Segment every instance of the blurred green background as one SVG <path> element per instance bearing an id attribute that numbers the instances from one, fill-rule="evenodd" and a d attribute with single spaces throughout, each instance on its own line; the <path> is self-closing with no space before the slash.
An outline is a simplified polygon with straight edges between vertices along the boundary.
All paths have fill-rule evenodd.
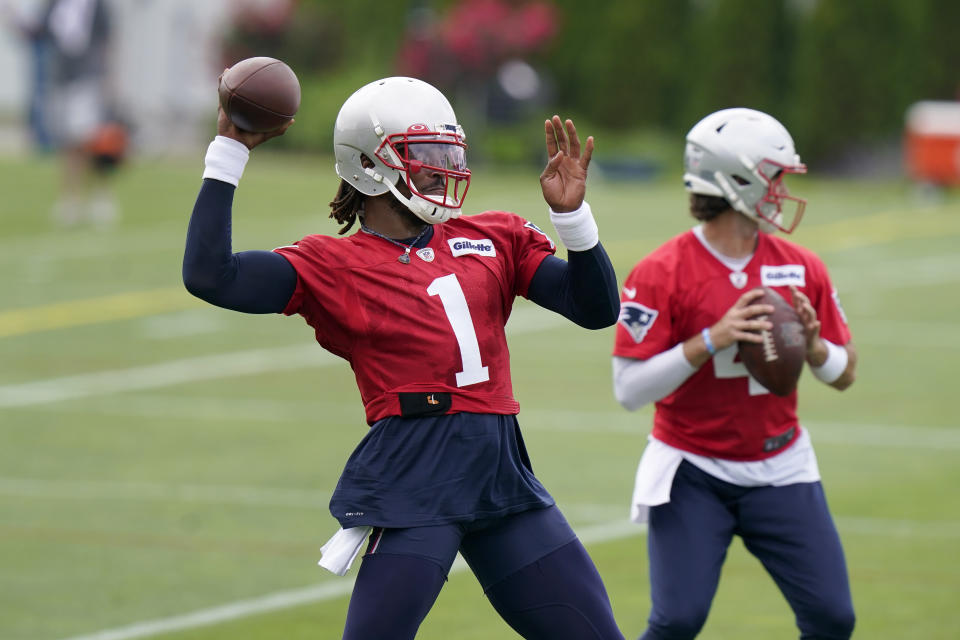
<path id="1" fill-rule="evenodd" d="M 51 230 L 42 214 L 51 201 L 52 162 L 0 158 L 0 172 L 20 185 L 0 217 L 0 290 L 0 633 L 5 640 L 99 640 L 153 637 L 205 640 L 337 638 L 342 629 L 351 577 L 337 578 L 315 566 L 321 545 L 338 527 L 325 506 L 344 461 L 367 428 L 350 367 L 321 351 L 301 319 L 238 314 L 205 305 L 184 292 L 178 278 L 185 226 L 199 182 L 199 162 L 142 161 L 118 175 L 117 188 L 125 217 L 115 230 Z M 806 218 L 793 235 L 825 258 L 840 293 L 861 355 L 858 382 L 842 395 L 803 375 L 800 414 L 817 448 L 825 485 L 847 552 L 861 638 L 951 640 L 959 627 L 957 549 L 960 538 L 960 435 L 953 406 L 960 331 L 960 194 L 948 193 L 937 203 L 918 202 L 910 183 L 804 177 L 792 189 L 810 200 Z M 650 426 L 650 411 L 628 414 L 612 399 L 610 365 L 613 329 L 589 333 L 521 299 L 508 326 L 515 390 L 535 471 L 557 499 L 599 565 L 626 637 L 639 635 L 649 608 L 644 537 L 627 519 L 634 472 Z M 255 152 L 235 198 L 234 249 L 271 248 L 314 232 L 335 232 L 324 206 L 336 188 L 329 157 L 293 157 Z M 678 172 L 645 183 L 590 178 L 588 194 L 620 279 L 647 251 L 689 226 Z M 736 640 L 796 637 L 790 612 L 771 580 L 738 541 L 733 547 L 703 638 Z M 469 572 L 457 570 L 425 623 L 421 638 L 515 638 L 489 606 Z M 512 209 L 548 229 L 535 171 L 477 169 L 468 201 L 471 210 Z"/>
<path id="2" fill-rule="evenodd" d="M 587 193 L 620 280 L 648 251 L 691 225 L 680 180 L 683 135 L 699 117 L 719 108 L 741 104 L 769 111 L 787 124 L 811 173 L 790 182 L 791 191 L 809 200 L 806 218 L 792 237 L 822 255 L 839 290 L 861 355 L 858 383 L 842 395 L 803 375 L 800 414 L 816 445 L 827 494 L 845 544 L 858 616 L 856 638 L 953 640 L 959 628 L 960 436 L 953 402 L 960 331 L 960 195 L 954 187 L 913 182 L 904 171 L 904 112 L 918 100 L 956 100 L 960 76 L 960 4 L 941 0 L 683 0 L 511 2 L 509 11 L 541 11 L 480 29 L 489 2 L 147 1 L 111 3 L 126 24 L 139 17 L 160 34 L 164 10 L 220 7 L 195 106 L 138 92 L 168 112 L 131 109 L 131 152 L 110 179 L 120 215 L 113 225 L 60 227 L 50 218 L 61 177 L 57 155 L 0 141 L 0 635 L 3 640 L 250 639 L 339 638 L 353 573 L 338 579 L 316 567 L 320 547 L 338 526 L 325 508 L 343 463 L 366 429 L 351 370 L 319 349 L 300 319 L 244 315 L 206 306 L 184 292 L 179 275 L 186 223 L 201 179 L 203 148 L 214 133 L 216 76 L 223 67 L 249 54 L 282 57 L 298 71 L 305 92 L 295 127 L 253 154 L 235 200 L 234 249 L 267 249 L 338 228 L 326 215 L 337 184 L 330 152 L 333 117 L 351 91 L 378 77 L 419 69 L 448 94 L 467 129 L 473 178 L 466 210 L 509 209 L 550 230 L 537 179 L 543 159 L 542 119 L 555 112 L 575 119 L 581 132 L 598 140 Z M 641 633 L 649 607 L 644 531 L 626 521 L 635 468 L 650 428 L 650 411 L 628 414 L 612 399 L 609 359 L 614 330 L 586 332 L 521 299 L 508 326 L 520 420 L 536 470 L 597 560 L 626 638 Z M 791 612 L 758 563 L 735 543 L 703 639 L 742 640 L 796 637 Z M 516 638 L 485 600 L 472 576 L 459 564 L 418 636 L 427 639 Z M 137 30 L 136 63 L 176 56 Z M 186 130 L 199 117 L 198 134 L 177 147 L 161 145 Z M 0 113 L 0 126 L 25 127 L 21 112 Z"/>
<path id="3" fill-rule="evenodd" d="M 803 157 L 822 165 L 861 173 L 877 169 L 876 154 L 888 156 L 902 135 L 906 109 L 919 99 L 956 100 L 960 95 L 960 40 L 955 35 L 960 19 L 960 4 L 952 0 L 638 0 L 510 2 L 519 17 L 521 6 L 549 4 L 541 29 L 552 35 L 510 38 L 511 24 L 501 24 L 485 41 L 482 54 L 458 57 L 459 36 L 478 26 L 458 19 L 458 0 L 380 3 L 302 0 L 284 29 L 239 25 L 227 38 L 227 59 L 267 54 L 287 60 L 300 73 L 305 92 L 301 116 L 308 124 L 291 131 L 282 143 L 294 147 L 329 148 L 332 140 L 328 123 L 347 95 L 370 78 L 413 71 L 455 97 L 463 95 L 488 103 L 456 104 L 470 131 L 493 126 L 496 137 L 470 141 L 496 160 L 527 158 L 511 134 L 541 120 L 544 108 L 562 110 L 603 135 L 604 149 L 612 153 L 659 155 L 634 144 L 639 132 L 659 132 L 674 140 L 705 114 L 729 106 L 748 106 L 772 113 L 788 126 Z M 521 104 L 497 109 L 497 73 L 504 61 L 522 57 L 540 74 L 541 94 Z M 434 59 L 429 63 L 411 63 L 403 55 L 405 45 L 429 40 Z"/>

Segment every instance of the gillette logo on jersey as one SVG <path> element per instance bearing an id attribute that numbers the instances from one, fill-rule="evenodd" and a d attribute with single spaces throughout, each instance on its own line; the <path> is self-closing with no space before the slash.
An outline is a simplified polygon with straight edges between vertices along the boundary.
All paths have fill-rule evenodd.
<path id="1" fill-rule="evenodd" d="M 805 265 L 785 265 L 773 266 L 763 265 L 761 268 L 761 282 L 762 286 L 787 286 L 792 285 L 800 287 L 805 286 Z"/>
<path id="2" fill-rule="evenodd" d="M 496 249 L 491 239 L 472 239 L 459 237 L 457 238 L 451 238 L 447 240 L 453 256 L 458 257 L 471 254 L 492 257 L 496 256 Z"/>

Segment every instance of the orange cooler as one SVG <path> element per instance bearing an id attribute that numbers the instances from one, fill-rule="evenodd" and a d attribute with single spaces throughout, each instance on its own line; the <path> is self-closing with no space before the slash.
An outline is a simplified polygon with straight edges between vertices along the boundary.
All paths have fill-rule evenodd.
<path id="1" fill-rule="evenodd" d="M 908 110 L 906 116 L 905 159 L 907 171 L 911 178 L 921 181 L 944 185 L 960 184 L 960 102 L 946 101 L 923 101 L 914 104 Z"/>

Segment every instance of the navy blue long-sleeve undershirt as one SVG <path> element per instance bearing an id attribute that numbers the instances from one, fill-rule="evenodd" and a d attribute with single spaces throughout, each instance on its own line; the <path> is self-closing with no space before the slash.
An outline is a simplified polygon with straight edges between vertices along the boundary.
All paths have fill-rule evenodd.
<path id="1" fill-rule="evenodd" d="M 284 310 L 296 287 L 297 275 L 292 265 L 281 255 L 270 251 L 248 251 L 233 253 L 231 237 L 231 213 L 235 186 L 212 179 L 204 179 L 189 223 L 182 269 L 184 284 L 190 293 L 216 306 L 248 313 L 279 313 Z M 610 326 L 616 322 L 619 311 L 619 295 L 613 267 L 601 244 L 586 251 L 568 253 L 568 261 L 548 255 L 535 272 L 528 289 L 528 298 L 537 304 L 561 314 L 584 328 L 598 329 Z M 419 244 L 426 244 L 432 235 L 428 232 Z"/>

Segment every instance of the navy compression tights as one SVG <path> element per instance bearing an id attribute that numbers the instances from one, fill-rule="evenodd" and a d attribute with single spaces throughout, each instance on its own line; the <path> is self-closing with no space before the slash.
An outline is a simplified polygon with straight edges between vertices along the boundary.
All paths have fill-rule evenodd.
<path id="1" fill-rule="evenodd" d="M 526 640 L 624 640 L 614 621 L 608 598 L 600 577 L 581 543 L 575 540 L 515 572 L 487 589 L 486 595 L 501 617 Z M 343 640 L 413 640 L 421 623 L 436 599 L 445 581 L 445 573 L 439 565 L 429 560 L 411 556 L 380 554 L 363 558 L 349 608 Z M 457 637 L 452 629 L 450 637 Z"/>

